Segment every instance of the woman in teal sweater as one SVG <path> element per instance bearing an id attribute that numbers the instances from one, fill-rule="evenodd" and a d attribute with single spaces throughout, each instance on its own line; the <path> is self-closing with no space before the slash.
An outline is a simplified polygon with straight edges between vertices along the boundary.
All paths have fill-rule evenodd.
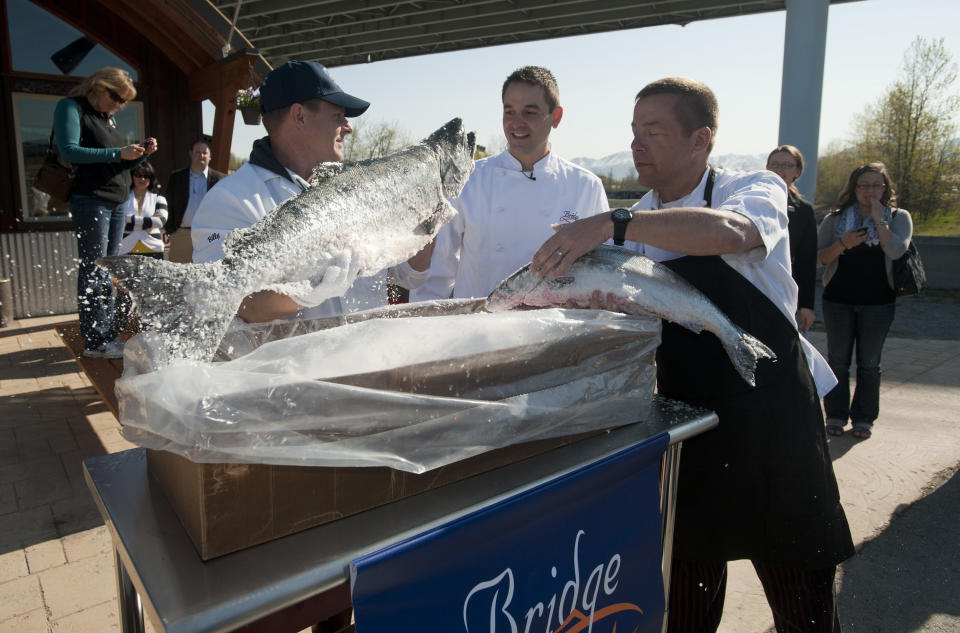
<path id="1" fill-rule="evenodd" d="M 97 258 L 117 254 L 122 236 L 124 221 L 123 205 L 129 195 L 132 170 L 157 149 L 156 139 L 150 137 L 140 144 L 124 145 L 124 138 L 117 130 L 113 114 L 136 96 L 136 90 L 128 73 L 122 69 L 109 67 L 98 70 L 73 89 L 57 104 L 54 121 L 55 136 L 61 157 L 77 169 L 76 185 L 71 196 L 70 209 L 78 245 L 78 310 L 86 357 L 122 358 L 123 341 L 118 338 L 114 322 L 114 298 L 112 285 L 109 275 L 95 264 Z"/>

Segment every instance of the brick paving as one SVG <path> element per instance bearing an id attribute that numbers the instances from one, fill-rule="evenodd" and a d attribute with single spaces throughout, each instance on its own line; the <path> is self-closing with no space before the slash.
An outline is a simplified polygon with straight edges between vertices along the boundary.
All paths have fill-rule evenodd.
<path id="1" fill-rule="evenodd" d="M 75 314 L 21 320 L 0 331 L 0 633 L 99 632 L 119 630 L 111 541 L 83 480 L 80 464 L 83 459 L 134 447 L 120 435 L 120 428 L 53 329 L 54 324 L 75 319 Z M 955 472 L 960 460 L 960 431 L 956 413 L 960 399 L 960 341 L 892 339 L 887 343 L 880 419 L 872 440 L 858 443 L 847 437 L 830 440 L 845 505 L 859 546 L 881 536 L 904 506 L 918 501 Z M 751 569 L 732 566 L 725 616 L 721 631 L 749 633 L 768 630 L 772 620 Z M 841 605 L 856 604 L 856 597 L 841 592 Z M 822 349 L 826 338 L 815 331 L 810 339 Z M 960 613 L 947 612 L 948 624 L 960 624 Z M 944 610 L 931 606 L 930 611 L 942 619 Z"/>
<path id="2" fill-rule="evenodd" d="M 0 331 L 0 534 L 0 633 L 46 633 L 50 631 L 95 632 L 119 630 L 111 541 L 82 477 L 81 461 L 88 458 L 134 447 L 120 436 L 120 425 L 102 402 L 54 330 L 53 324 L 76 319 L 73 314 L 20 320 Z"/>

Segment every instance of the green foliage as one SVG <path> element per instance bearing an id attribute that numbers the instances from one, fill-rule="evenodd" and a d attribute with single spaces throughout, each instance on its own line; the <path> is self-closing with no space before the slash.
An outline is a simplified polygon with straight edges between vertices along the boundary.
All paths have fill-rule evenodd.
<path id="1" fill-rule="evenodd" d="M 638 184 L 636 174 L 619 179 L 613 178 L 612 171 L 605 174 L 596 174 L 603 184 L 605 191 L 610 192 L 624 191 L 647 190 Z"/>
<path id="2" fill-rule="evenodd" d="M 855 127 L 856 140 L 852 149 L 859 163 L 880 160 L 886 164 L 896 186 L 898 206 L 909 209 L 915 218 L 922 219 L 929 214 L 960 209 L 956 177 L 960 170 L 960 146 L 955 118 L 960 104 L 960 97 L 949 92 L 957 80 L 957 66 L 945 48 L 943 38 L 930 42 L 919 36 L 906 52 L 900 76 L 874 106 L 869 107 L 857 120 Z"/>
<path id="3" fill-rule="evenodd" d="M 228 168 L 231 172 L 235 171 L 241 167 L 244 163 L 248 161 L 248 157 L 242 157 L 232 153 L 231 152 L 230 157 L 228 164 Z"/>
<path id="4" fill-rule="evenodd" d="M 238 91 L 235 98 L 237 108 L 260 107 L 260 99 L 259 90 L 254 88 L 246 88 Z"/>
<path id="5" fill-rule="evenodd" d="M 817 187 L 815 199 L 815 208 L 826 211 L 834 206 L 850 174 L 856 167 L 864 162 L 854 147 L 845 147 L 836 141 L 827 148 L 826 152 L 818 157 L 817 172 Z"/>
<path id="6" fill-rule="evenodd" d="M 944 212 L 942 211 L 925 215 L 914 223 L 914 235 L 939 236 L 946 237 L 950 236 L 955 237 L 960 236 L 960 212 L 956 211 L 950 212 Z"/>
<path id="7" fill-rule="evenodd" d="M 378 158 L 397 151 L 414 143 L 406 132 L 402 131 L 396 122 L 380 122 L 370 123 L 359 118 L 350 120 L 354 132 L 344 138 L 344 161 L 358 161 L 370 158 Z"/>

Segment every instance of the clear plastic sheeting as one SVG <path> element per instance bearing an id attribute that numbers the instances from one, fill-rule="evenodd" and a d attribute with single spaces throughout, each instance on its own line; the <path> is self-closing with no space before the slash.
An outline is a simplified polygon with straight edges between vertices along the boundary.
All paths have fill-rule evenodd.
<path id="1" fill-rule="evenodd" d="M 382 466 L 419 473 L 503 446 L 609 428 L 644 419 L 651 401 L 655 376 L 653 360 L 660 338 L 660 319 L 596 311 L 553 309 L 492 314 L 478 311 L 481 302 L 452 300 L 397 306 L 315 321 L 285 321 L 232 328 L 222 343 L 217 362 L 179 361 L 151 372 L 152 343 L 148 332 L 128 342 L 124 375 L 116 384 L 124 437 L 149 448 L 168 450 L 196 462 L 257 463 L 325 467 Z"/>

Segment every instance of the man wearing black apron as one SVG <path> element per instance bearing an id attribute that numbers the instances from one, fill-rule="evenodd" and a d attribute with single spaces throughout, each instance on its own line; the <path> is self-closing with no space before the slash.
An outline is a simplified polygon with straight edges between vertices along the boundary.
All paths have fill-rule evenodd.
<path id="1" fill-rule="evenodd" d="M 778 632 L 839 632 L 834 589 L 835 566 L 854 553 L 826 442 L 822 413 L 809 359 L 816 353 L 801 340 L 794 320 L 798 290 L 791 276 L 784 183 L 771 172 L 733 173 L 708 168 L 707 162 L 717 128 L 717 107 L 714 95 L 703 83 L 672 77 L 651 83 L 638 93 L 634 108 L 632 149 L 640 184 L 652 189 L 630 212 L 619 210 L 564 226 L 537 251 L 531 264 L 543 274 L 562 274 L 576 258 L 610 238 L 670 267 L 709 297 L 735 323 L 768 345 L 777 354 L 776 362 L 762 360 L 757 369 L 757 387 L 752 388 L 735 372 L 716 337 L 665 323 L 657 358 L 659 394 L 717 411 L 719 427 L 684 443 L 680 469 L 668 632 L 715 632 L 722 616 L 727 560 L 751 559 L 763 585 Z"/>

